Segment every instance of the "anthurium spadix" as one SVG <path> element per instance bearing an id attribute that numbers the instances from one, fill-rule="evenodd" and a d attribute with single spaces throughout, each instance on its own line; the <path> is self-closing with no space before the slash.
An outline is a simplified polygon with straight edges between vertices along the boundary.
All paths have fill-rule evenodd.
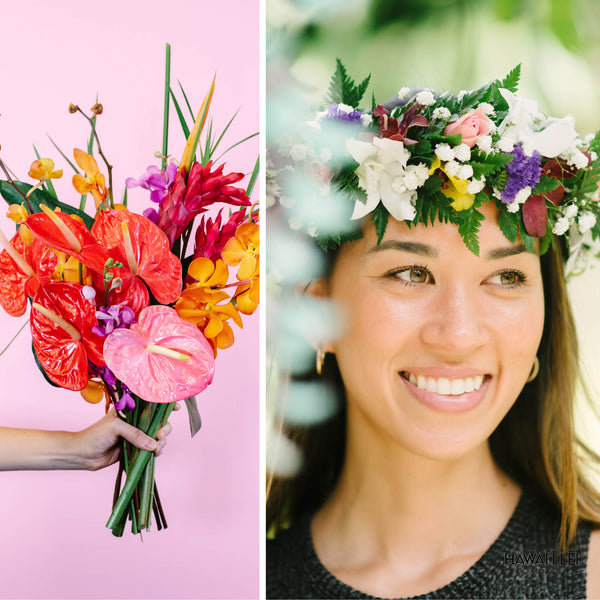
<path id="1" fill-rule="evenodd" d="M 186 399 L 201 392 L 211 383 L 214 373 L 214 357 L 210 344 L 196 326 L 182 320 L 174 309 L 159 305 L 150 305 L 140 313 L 138 323 L 131 325 L 129 329 L 117 329 L 107 336 L 104 345 L 104 357 L 109 368 L 131 391 L 146 401 L 160 403 L 170 403 Z"/>

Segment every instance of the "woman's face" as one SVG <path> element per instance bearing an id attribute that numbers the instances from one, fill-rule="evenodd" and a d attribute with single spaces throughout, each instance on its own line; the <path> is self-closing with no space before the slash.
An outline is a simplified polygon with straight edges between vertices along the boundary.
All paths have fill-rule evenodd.
<path id="1" fill-rule="evenodd" d="M 431 458 L 457 458 L 485 442 L 515 401 L 530 374 L 542 333 L 544 318 L 544 298 L 539 256 L 527 252 L 522 244 L 508 242 L 498 227 L 498 212 L 491 201 L 480 207 L 485 216 L 479 236 L 481 249 L 479 258 L 467 249 L 454 224 L 408 226 L 390 218 L 383 240 L 378 246 L 374 229 L 371 225 L 361 240 L 343 245 L 329 281 L 329 295 L 345 313 L 346 325 L 345 334 L 326 348 L 336 354 L 347 395 L 349 424 L 360 434 L 374 433 L 380 440 L 395 440 L 412 452 Z"/>

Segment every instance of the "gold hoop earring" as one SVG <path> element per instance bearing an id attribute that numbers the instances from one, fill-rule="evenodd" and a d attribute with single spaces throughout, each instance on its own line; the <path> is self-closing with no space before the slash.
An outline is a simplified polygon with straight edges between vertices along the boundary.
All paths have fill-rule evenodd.
<path id="1" fill-rule="evenodd" d="M 325 356 L 325 351 L 321 348 L 319 348 L 316 355 L 316 371 L 319 376 L 322 374 L 322 370 Z"/>
<path id="2" fill-rule="evenodd" d="M 536 356 L 529 376 L 526 381 L 526 383 L 528 383 L 534 380 L 538 374 L 539 372 L 539 366 L 540 366 L 538 357 Z"/>

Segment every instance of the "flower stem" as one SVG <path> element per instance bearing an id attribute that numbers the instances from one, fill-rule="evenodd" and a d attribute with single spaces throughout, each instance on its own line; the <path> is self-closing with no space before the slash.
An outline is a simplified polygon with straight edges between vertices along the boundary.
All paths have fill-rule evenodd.
<path id="1" fill-rule="evenodd" d="M 107 169 L 109 182 L 108 187 L 110 204 L 110 208 L 114 208 L 113 192 L 112 179 L 112 165 L 108 161 L 102 150 L 99 138 L 95 128 L 95 123 L 93 119 L 87 116 L 81 108 L 77 106 L 77 111 L 80 112 L 89 123 L 92 131 L 92 134 L 96 141 L 99 155 L 101 156 L 105 164 Z"/>
<path id="2" fill-rule="evenodd" d="M 125 484 L 111 514 L 106 526 L 113 530 L 113 534 L 118 535 L 119 525 L 122 518 L 130 503 L 142 475 L 153 453 L 146 450 L 137 450 L 133 455 L 131 459 L 130 466 Z M 175 403 L 157 405 L 148 429 L 146 434 L 156 439 L 156 435 L 160 427 L 164 425 L 175 405 Z"/>
<path id="3" fill-rule="evenodd" d="M 167 165 L 168 145 L 169 116 L 170 98 L 170 53 L 171 49 L 170 44 L 166 43 L 165 70 L 165 78 L 164 101 L 163 130 L 162 153 L 162 169 L 166 169 Z"/>

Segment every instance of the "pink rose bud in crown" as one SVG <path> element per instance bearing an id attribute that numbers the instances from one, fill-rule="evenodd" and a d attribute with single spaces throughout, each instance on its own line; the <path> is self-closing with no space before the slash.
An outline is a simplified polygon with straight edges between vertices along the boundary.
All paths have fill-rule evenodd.
<path id="1" fill-rule="evenodd" d="M 478 108 L 473 111 L 471 111 L 452 123 L 448 124 L 443 133 L 445 136 L 458 134 L 462 134 L 462 142 L 471 148 L 475 146 L 477 139 L 481 136 L 487 135 L 491 129 L 491 122 L 484 112 L 482 108 Z"/>

